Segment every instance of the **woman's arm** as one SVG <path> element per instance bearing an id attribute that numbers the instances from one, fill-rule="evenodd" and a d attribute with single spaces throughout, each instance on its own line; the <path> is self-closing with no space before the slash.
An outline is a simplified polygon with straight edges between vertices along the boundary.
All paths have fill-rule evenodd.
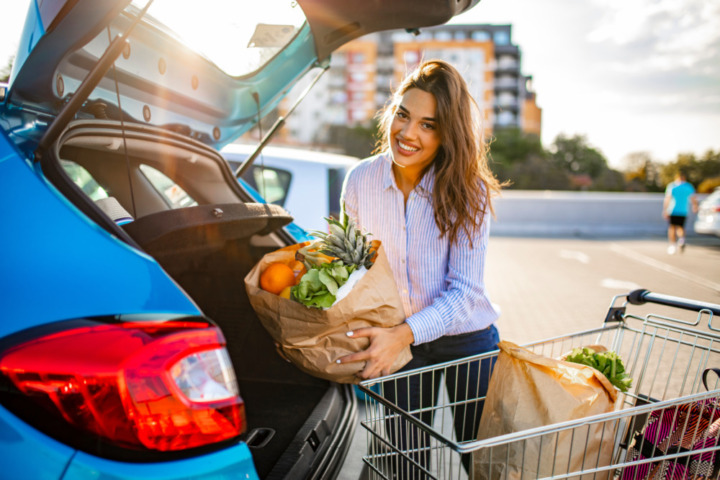
<path id="1" fill-rule="evenodd" d="M 489 236 L 489 215 L 486 215 L 481 226 L 471 238 L 463 231 L 459 232 L 457 243 L 450 248 L 448 261 L 445 287 L 429 306 L 412 315 L 406 319 L 414 334 L 415 344 L 422 344 L 439 338 L 463 323 L 470 322 L 475 323 L 478 329 L 487 327 L 496 319 L 497 313 L 487 297 L 484 282 L 485 260 Z"/>
<path id="2" fill-rule="evenodd" d="M 498 316 L 485 294 L 483 278 L 484 261 L 488 237 L 488 223 L 487 219 L 472 239 L 473 249 L 467 236 L 460 235 L 458 243 L 452 248 L 449 256 L 446 289 L 427 307 L 408 318 L 404 324 L 391 328 L 379 328 L 375 327 L 359 329 L 348 333 L 355 337 L 366 337 L 370 339 L 370 346 L 366 350 L 340 358 L 339 363 L 366 362 L 365 368 L 357 375 L 364 379 L 387 375 L 400 352 L 408 345 L 424 343 L 443 336 L 453 326 L 474 317 L 483 309 L 487 309 L 487 316 L 485 320 L 488 325 Z"/>

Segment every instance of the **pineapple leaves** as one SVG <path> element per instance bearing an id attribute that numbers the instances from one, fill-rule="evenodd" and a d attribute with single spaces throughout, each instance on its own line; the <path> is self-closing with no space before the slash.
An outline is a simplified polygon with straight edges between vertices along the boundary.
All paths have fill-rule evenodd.
<path id="1" fill-rule="evenodd" d="M 367 234 L 362 232 L 347 214 L 343 205 L 341 222 L 333 218 L 324 218 L 328 223 L 328 232 L 314 231 L 310 232 L 317 240 L 299 249 L 296 255 L 296 259 L 303 261 L 308 271 L 303 275 L 298 285 L 292 287 L 292 299 L 311 307 L 322 308 L 328 308 L 334 303 L 339 288 L 347 282 L 351 273 L 360 267 L 368 269 L 372 266 L 376 253 L 372 246 Z"/>
<path id="2" fill-rule="evenodd" d="M 328 232 L 312 231 L 311 234 L 320 240 L 313 243 L 313 248 L 325 255 L 336 258 L 348 265 L 364 266 L 369 269 L 372 265 L 376 251 L 371 250 L 371 243 L 369 239 L 369 234 L 363 233 L 346 213 L 343 204 L 342 222 L 330 217 L 324 218 L 328 223 Z"/>

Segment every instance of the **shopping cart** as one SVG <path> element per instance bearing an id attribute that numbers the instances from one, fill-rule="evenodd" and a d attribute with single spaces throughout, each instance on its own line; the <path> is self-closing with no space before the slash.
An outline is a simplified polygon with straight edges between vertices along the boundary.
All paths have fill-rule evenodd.
<path id="1" fill-rule="evenodd" d="M 658 411 L 678 415 L 682 406 L 695 402 L 711 402 L 720 396 L 720 383 L 713 374 L 707 388 L 703 386 L 702 375 L 707 368 L 720 366 L 720 327 L 713 325 L 713 318 L 720 315 L 720 305 L 637 290 L 613 299 L 602 327 L 523 346 L 536 353 L 556 358 L 576 347 L 602 345 L 620 355 L 634 384 L 628 392 L 619 394 L 615 410 L 609 413 L 530 429 L 482 440 L 457 441 L 454 424 L 458 417 L 478 410 L 464 407 L 485 399 L 481 395 L 458 402 L 449 401 L 454 396 L 442 388 L 435 392 L 437 402 L 406 411 L 393 402 L 391 392 L 408 385 L 412 378 L 433 381 L 440 376 L 455 375 L 463 368 L 479 368 L 484 375 L 491 375 L 498 351 L 362 382 L 359 389 L 365 393 L 365 419 L 361 424 L 367 431 L 367 451 L 362 460 L 367 464 L 370 478 L 397 479 L 456 479 L 473 478 L 466 471 L 469 459 L 476 455 L 502 461 L 512 451 L 515 456 L 521 451 L 523 464 L 532 467 L 527 471 L 544 472 L 541 478 L 628 478 L 629 468 L 638 473 L 646 465 L 688 464 L 700 454 L 720 458 L 720 446 L 713 445 L 699 450 L 678 449 L 664 453 L 657 451 L 652 458 L 636 458 L 629 455 L 635 436 L 642 432 L 649 416 Z M 584 457 L 590 428 L 601 432 L 602 442 L 611 442 L 612 456 L 604 462 Z M 582 458 L 582 468 L 568 468 L 569 462 L 559 461 L 547 471 L 547 458 L 561 458 L 551 446 L 570 435 L 570 452 L 563 452 L 563 458 Z M 482 478 L 506 478 L 488 473 Z M 474 412 L 471 422 L 481 422 Z M 524 473 L 511 478 L 531 478 Z"/>

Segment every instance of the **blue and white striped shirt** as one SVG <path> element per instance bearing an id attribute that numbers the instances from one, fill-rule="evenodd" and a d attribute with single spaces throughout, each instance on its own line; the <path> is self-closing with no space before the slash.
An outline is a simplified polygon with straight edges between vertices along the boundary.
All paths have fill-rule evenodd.
<path id="1" fill-rule="evenodd" d="M 462 229 L 458 232 L 457 243 L 451 246 L 447 235 L 442 237 L 434 219 L 431 194 L 434 184 L 434 176 L 428 173 L 410 194 L 405 208 L 403 192 L 397 187 L 392 170 L 392 161 L 389 152 L 364 160 L 353 168 L 346 178 L 343 190 L 343 197 L 348 215 L 355 219 L 361 228 L 383 243 L 404 307 L 406 320 L 414 335 L 415 345 L 425 343 L 446 335 L 455 335 L 484 329 L 496 321 L 498 314 L 488 298 L 484 283 L 484 266 L 489 233 L 489 220 L 486 214 L 482 227 L 472 238 L 473 249 L 469 239 Z"/>

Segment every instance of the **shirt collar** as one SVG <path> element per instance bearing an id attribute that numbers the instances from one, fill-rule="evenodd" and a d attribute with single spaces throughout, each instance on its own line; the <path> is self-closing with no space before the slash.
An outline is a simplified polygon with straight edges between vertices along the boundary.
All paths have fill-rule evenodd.
<path id="1" fill-rule="evenodd" d="M 383 185 L 383 189 L 393 188 L 399 190 L 396 184 L 392 169 L 392 157 L 390 152 L 386 152 L 383 156 L 384 160 Z M 435 167 L 433 163 L 430 168 L 422 178 L 416 189 L 421 195 L 430 193 L 434 187 L 435 171 Z"/>

